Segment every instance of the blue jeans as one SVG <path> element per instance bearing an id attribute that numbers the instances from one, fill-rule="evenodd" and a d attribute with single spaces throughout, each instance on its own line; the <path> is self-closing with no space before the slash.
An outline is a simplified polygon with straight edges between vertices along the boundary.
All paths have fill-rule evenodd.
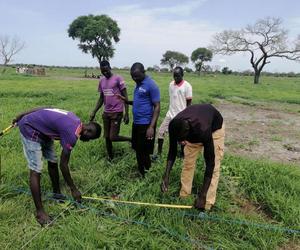
<path id="1" fill-rule="evenodd" d="M 56 153 L 54 149 L 54 144 L 53 140 L 45 141 L 38 142 L 32 141 L 26 138 L 20 133 L 24 154 L 27 160 L 29 169 L 30 169 L 38 173 L 41 173 L 43 164 L 42 157 L 43 157 L 48 161 L 55 163 L 57 162 L 57 158 Z"/>

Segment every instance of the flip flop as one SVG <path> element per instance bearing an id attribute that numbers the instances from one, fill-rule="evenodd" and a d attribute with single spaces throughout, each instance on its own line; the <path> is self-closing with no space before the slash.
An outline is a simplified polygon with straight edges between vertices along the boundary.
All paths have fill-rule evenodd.
<path id="1" fill-rule="evenodd" d="M 66 196 L 62 194 L 54 193 L 52 197 L 52 199 L 53 199 L 60 203 L 64 203 L 67 198 Z"/>

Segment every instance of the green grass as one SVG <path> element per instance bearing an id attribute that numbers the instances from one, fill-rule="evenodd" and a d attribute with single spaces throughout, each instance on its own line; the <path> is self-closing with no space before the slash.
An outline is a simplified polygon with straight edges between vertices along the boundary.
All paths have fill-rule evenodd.
<path id="1" fill-rule="evenodd" d="M 294 166 L 252 160 L 226 154 L 223 162 L 216 206 L 208 215 L 208 219 L 194 218 L 187 213 L 197 214 L 194 209 L 188 212 L 172 209 L 163 209 L 96 202 L 83 202 L 92 209 L 76 208 L 72 206 L 47 230 L 41 231 L 34 218 L 34 206 L 30 195 L 14 193 L 12 187 L 28 188 L 28 171 L 23 153 L 18 130 L 14 129 L 7 135 L 0 139 L 0 152 L 2 160 L 2 175 L 0 187 L 0 249 L 19 249 L 35 235 L 40 234 L 26 246 L 30 249 L 189 249 L 201 249 L 207 247 L 222 249 L 273 249 L 291 245 L 300 247 L 300 235 L 259 228 L 258 224 L 277 226 L 300 230 L 300 170 Z M 154 164 L 145 179 L 138 178 L 135 156 L 128 143 L 114 143 L 115 158 L 111 164 L 107 161 L 103 139 L 86 143 L 79 142 L 72 154 L 70 165 L 73 179 L 83 193 L 87 195 L 109 196 L 118 195 L 124 200 L 192 205 L 193 198 L 182 200 L 178 198 L 182 162 L 177 160 L 170 177 L 170 191 L 166 194 L 161 194 L 159 187 L 164 169 L 167 146 L 165 142 L 163 162 Z M 83 76 L 84 70 L 51 69 L 46 77 L 36 77 L 17 75 L 11 70 L 0 77 L 0 128 L 6 128 L 17 113 L 33 107 L 49 105 L 73 111 L 86 122 L 97 98 L 97 80 L 75 79 Z M 253 85 L 251 77 L 227 76 L 211 76 L 199 77 L 188 73 L 185 78 L 192 83 L 194 94 L 193 102 L 216 102 L 221 98 L 234 102 L 258 105 L 262 102 L 272 105 L 281 106 L 290 103 L 295 104 L 287 107 L 295 113 L 300 110 L 299 99 L 300 85 L 299 78 L 284 78 L 262 77 L 262 85 Z M 168 108 L 168 84 L 172 77 L 168 73 L 151 73 L 161 89 L 162 102 L 161 121 Z M 45 199 L 44 204 L 47 211 L 55 216 L 65 209 L 68 204 L 59 204 Z M 203 175 L 203 159 L 199 158 L 195 176 L 193 194 L 197 194 L 197 187 L 201 186 Z M 42 190 L 50 193 L 51 187 L 45 166 L 43 171 Z M 127 72 L 119 72 L 124 76 L 128 84 L 128 91 L 131 98 L 134 86 Z M 130 135 L 131 126 L 122 125 L 121 134 Z M 64 193 L 70 195 L 65 183 L 61 180 Z M 252 223 L 252 225 L 240 225 L 240 220 Z M 254 147 L 257 142 L 254 137 L 252 141 Z M 96 119 L 101 123 L 100 114 Z M 57 142 L 57 151 L 61 150 Z"/>

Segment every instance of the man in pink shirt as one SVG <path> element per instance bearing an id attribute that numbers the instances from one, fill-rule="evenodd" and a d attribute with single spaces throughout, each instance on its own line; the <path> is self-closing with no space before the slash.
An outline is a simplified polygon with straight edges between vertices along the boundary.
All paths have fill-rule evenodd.
<path id="1" fill-rule="evenodd" d="M 124 123 L 127 124 L 129 123 L 128 109 L 128 105 L 118 98 L 117 95 L 121 95 L 128 99 L 127 94 L 125 83 L 122 77 L 118 75 L 113 75 L 110 65 L 108 61 L 105 60 L 100 63 L 100 68 L 101 72 L 104 77 L 100 79 L 98 90 L 100 95 L 98 100 L 94 109 L 90 115 L 90 121 L 93 121 L 97 112 L 101 107 L 104 103 L 104 111 L 102 115 L 103 121 L 104 131 L 104 135 L 106 142 L 106 147 L 109 159 L 113 159 L 113 153 L 112 142 L 117 141 L 131 141 L 131 138 L 119 135 L 120 126 L 123 116 L 124 107 L 125 105 Z"/>

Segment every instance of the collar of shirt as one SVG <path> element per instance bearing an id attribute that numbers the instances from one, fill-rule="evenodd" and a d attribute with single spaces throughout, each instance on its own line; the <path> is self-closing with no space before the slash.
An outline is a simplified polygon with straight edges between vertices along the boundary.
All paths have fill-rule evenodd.
<path id="1" fill-rule="evenodd" d="M 78 127 L 77 127 L 75 131 L 75 135 L 79 138 L 82 131 L 82 123 L 80 123 Z"/>
<path id="2" fill-rule="evenodd" d="M 176 84 L 175 80 L 174 82 L 174 85 L 180 87 L 184 82 L 184 80 L 183 79 L 180 83 Z"/>

